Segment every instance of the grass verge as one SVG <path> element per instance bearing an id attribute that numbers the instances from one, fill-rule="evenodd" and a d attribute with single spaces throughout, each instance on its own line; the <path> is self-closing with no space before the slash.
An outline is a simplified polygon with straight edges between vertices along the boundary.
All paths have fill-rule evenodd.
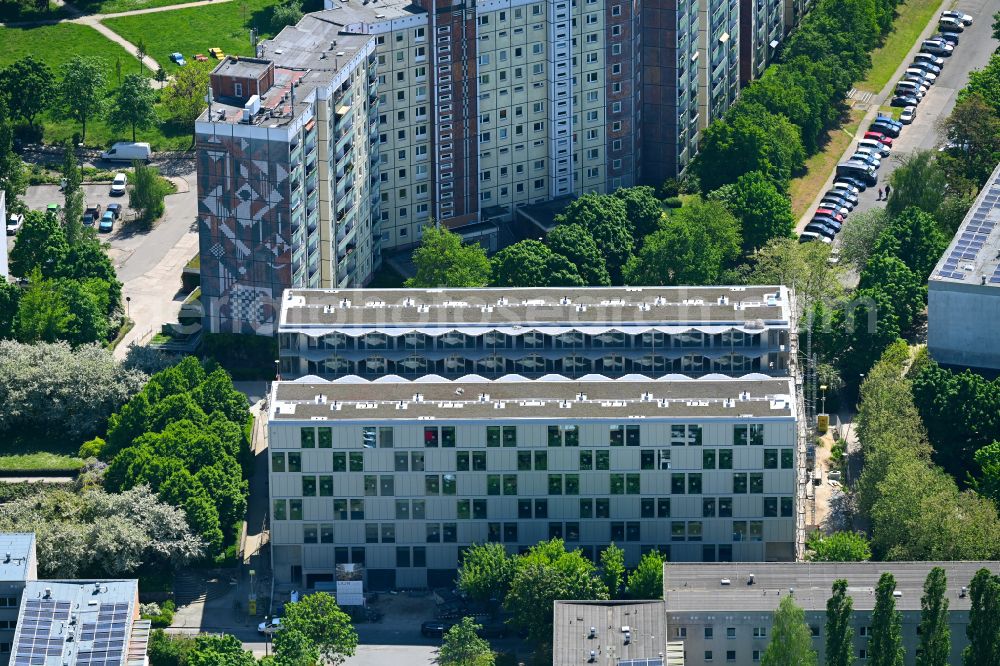
<path id="1" fill-rule="evenodd" d="M 129 318 L 125 318 L 117 333 L 116 337 L 107 344 L 106 348 L 110 350 L 116 349 L 117 347 L 128 333 L 134 328 L 135 322 Z"/>
<path id="2" fill-rule="evenodd" d="M 172 5 L 184 4 L 195 1 L 193 0 L 79 0 L 73 0 L 72 5 L 84 13 L 91 13 L 108 14 L 167 6 Z"/>
<path id="3" fill-rule="evenodd" d="M 6 4 L 0 5 L 0 21 L 5 23 L 12 22 L 20 22 L 54 20 L 69 16 L 69 12 L 63 7 L 57 5 L 50 0 L 47 9 L 40 9 L 32 4 Z"/>
<path id="4" fill-rule="evenodd" d="M 940 0 L 908 0 L 898 8 L 898 14 L 893 24 L 893 29 L 886 38 L 883 44 L 872 52 L 872 67 L 865 79 L 854 86 L 861 90 L 877 93 L 881 91 L 894 73 L 940 5 Z"/>
<path id="5" fill-rule="evenodd" d="M 170 73 L 179 68 L 169 60 L 169 53 L 180 52 L 190 61 L 199 53 L 207 55 L 210 47 L 220 47 L 225 54 L 252 55 L 248 30 L 254 26 L 261 32 L 261 39 L 271 35 L 270 26 L 275 0 L 234 0 L 220 4 L 109 19 L 102 23 L 132 43 L 143 40 L 147 48 L 147 52 Z"/>
<path id="6" fill-rule="evenodd" d="M 78 457 L 45 452 L 35 452 L 37 453 L 0 456 L 0 471 L 9 472 L 63 471 L 68 472 L 76 472 L 83 466 L 84 461 Z"/>
<path id="7" fill-rule="evenodd" d="M 851 109 L 846 123 L 837 128 L 830 130 L 823 150 L 809 158 L 805 164 L 806 172 L 801 176 L 792 180 L 789 187 L 793 215 L 797 221 L 811 205 L 817 194 L 854 138 L 864 114 L 861 110 Z"/>

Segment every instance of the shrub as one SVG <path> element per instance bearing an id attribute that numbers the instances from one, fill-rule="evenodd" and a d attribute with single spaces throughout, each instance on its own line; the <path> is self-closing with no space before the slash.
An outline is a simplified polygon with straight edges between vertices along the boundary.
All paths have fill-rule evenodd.
<path id="1" fill-rule="evenodd" d="M 671 208 L 680 208 L 683 204 L 682 200 L 678 196 L 666 198 L 663 202 L 664 206 Z"/>
<path id="2" fill-rule="evenodd" d="M 106 444 L 106 443 L 101 437 L 96 437 L 83 443 L 79 450 L 78 456 L 85 459 L 90 458 L 99 458 Z"/>

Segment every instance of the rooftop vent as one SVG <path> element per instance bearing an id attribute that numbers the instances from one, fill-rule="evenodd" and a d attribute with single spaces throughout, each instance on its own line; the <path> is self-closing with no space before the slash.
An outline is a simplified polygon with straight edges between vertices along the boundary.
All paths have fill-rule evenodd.
<path id="1" fill-rule="evenodd" d="M 590 654 L 590 655 L 588 659 L 588 663 L 592 663 L 596 662 L 596 651 L 591 649 Z"/>
<path id="2" fill-rule="evenodd" d="M 894 591 L 893 592 L 893 597 L 896 598 L 902 598 L 903 594 L 900 590 L 896 590 Z"/>
<path id="3" fill-rule="evenodd" d="M 755 582 L 754 574 L 750 573 L 749 575 L 748 573 L 747 585 L 753 585 Z"/>
<path id="4" fill-rule="evenodd" d="M 731 584 L 731 580 L 728 578 L 722 578 L 720 582 L 721 585 L 726 586 L 727 586 Z"/>
<path id="5" fill-rule="evenodd" d="M 589 630 L 588 639 L 592 639 L 596 638 L 596 627 L 592 626 L 591 626 Z"/>
<path id="6" fill-rule="evenodd" d="M 10 552 L 6 552 L 4 562 L 7 563 L 11 562 L 12 557 Z"/>
<path id="7" fill-rule="evenodd" d="M 631 632 L 627 630 L 624 634 L 624 645 L 629 645 L 631 642 Z"/>
<path id="8" fill-rule="evenodd" d="M 43 598 L 47 599 L 51 598 L 52 594 L 52 592 L 51 588 L 47 587 L 45 588 L 44 589 L 44 593 Z"/>
<path id="9" fill-rule="evenodd" d="M 968 587 L 964 586 L 963 586 L 960 591 L 959 596 L 961 598 L 965 598 L 968 594 Z"/>

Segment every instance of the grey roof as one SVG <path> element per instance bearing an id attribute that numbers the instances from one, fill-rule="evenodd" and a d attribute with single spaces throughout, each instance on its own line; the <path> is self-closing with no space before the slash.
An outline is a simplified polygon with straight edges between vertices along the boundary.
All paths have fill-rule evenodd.
<path id="1" fill-rule="evenodd" d="M 6 532 L 0 534 L 0 581 L 8 582 L 23 581 L 27 580 L 34 575 L 33 560 L 35 556 L 35 533 L 14 533 Z"/>
<path id="2" fill-rule="evenodd" d="M 425 289 L 287 289 L 283 295 L 279 326 L 283 330 L 331 327 L 364 329 L 373 327 L 396 328 L 490 327 L 518 325 L 528 327 L 547 325 L 576 326 L 612 325 L 615 329 L 631 325 L 653 326 L 661 324 L 746 326 L 761 329 L 770 326 L 788 326 L 790 315 L 789 295 L 785 287 L 774 286 L 637 287 Z"/>
<path id="3" fill-rule="evenodd" d="M 135 662 L 130 656 L 130 639 L 134 621 L 138 619 L 137 597 L 138 585 L 136 580 L 75 581 L 35 581 L 28 584 L 23 593 L 12 653 L 12 663 L 46 666 L 124 666 Z"/>
<path id="4" fill-rule="evenodd" d="M 695 379 L 673 374 L 657 379 L 634 375 L 613 379 L 593 374 L 572 380 L 553 374 L 533 381 L 515 374 L 492 380 L 473 375 L 450 381 L 434 374 L 410 381 L 393 375 L 370 381 L 354 375 L 326 382 L 311 375 L 297 380 L 274 383 L 270 401 L 270 418 L 273 422 L 313 420 L 356 421 L 438 419 L 452 421 L 492 419 L 543 419 L 547 421 L 601 419 L 739 419 L 743 417 L 786 420 L 794 417 L 793 379 L 751 375 L 735 378 L 713 375 Z"/>
<path id="5" fill-rule="evenodd" d="M 998 164 L 964 219 L 954 237 L 937 264 L 929 279 L 931 285 L 947 283 L 1000 288 L 1000 164 Z"/>
<path id="6" fill-rule="evenodd" d="M 783 597 L 793 592 L 796 602 L 807 611 L 824 611 L 834 580 L 847 579 L 855 610 L 868 611 L 874 608 L 874 589 L 882 572 L 889 572 L 894 575 L 900 596 L 896 598 L 896 609 L 919 612 L 924 580 L 934 566 L 944 567 L 947 575 L 947 596 L 951 610 L 968 610 L 971 604 L 968 595 L 961 597 L 962 586 L 968 586 L 976 571 L 984 567 L 995 573 L 1000 571 L 1000 562 L 986 562 L 873 562 L 839 563 L 668 563 L 664 565 L 664 595 L 670 613 L 736 612 L 774 611 Z M 753 585 L 747 583 L 752 573 Z"/>
<path id="7" fill-rule="evenodd" d="M 588 663 L 592 651 L 596 652 L 594 664 L 598 666 L 618 666 L 620 660 L 655 659 L 663 657 L 667 644 L 667 627 L 665 606 L 662 600 L 642 601 L 555 601 L 553 628 L 553 666 L 577 666 Z M 625 626 L 628 630 L 629 643 L 625 643 Z M 594 638 L 589 638 L 591 626 L 594 630 Z"/>

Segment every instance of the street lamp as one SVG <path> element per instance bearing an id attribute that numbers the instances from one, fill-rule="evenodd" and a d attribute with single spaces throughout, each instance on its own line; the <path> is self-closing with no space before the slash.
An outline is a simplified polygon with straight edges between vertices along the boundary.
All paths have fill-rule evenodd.
<path id="1" fill-rule="evenodd" d="M 125 297 L 127 309 L 127 317 L 130 318 L 130 303 L 131 299 L 130 295 Z"/>
<path id="2" fill-rule="evenodd" d="M 825 405 L 825 394 L 827 389 L 827 385 L 820 385 L 820 389 L 822 393 L 821 398 L 822 404 L 821 409 L 821 413 L 826 414 Z"/>

